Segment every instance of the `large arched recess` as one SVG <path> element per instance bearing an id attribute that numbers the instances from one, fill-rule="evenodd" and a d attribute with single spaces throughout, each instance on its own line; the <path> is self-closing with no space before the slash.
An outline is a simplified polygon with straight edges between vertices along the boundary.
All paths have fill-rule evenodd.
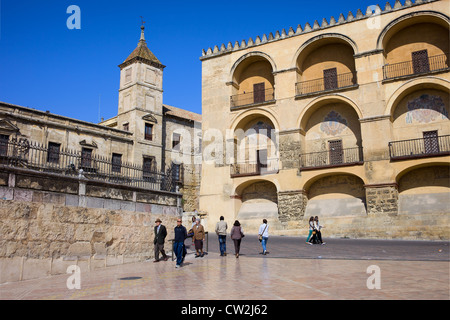
<path id="1" fill-rule="evenodd" d="M 325 105 L 333 103 L 343 103 L 348 105 L 353 108 L 357 115 L 360 120 L 363 116 L 361 111 L 357 104 L 354 101 L 347 97 L 339 94 L 330 94 L 328 95 L 323 95 L 319 97 L 314 99 L 304 108 L 299 117 L 297 121 L 297 125 L 301 132 L 305 132 L 306 126 L 309 119 L 314 112 L 319 108 Z"/>
<path id="2" fill-rule="evenodd" d="M 353 216 L 365 216 L 367 211 L 364 181 L 356 175 L 345 172 L 336 172 L 319 175 L 311 179 L 305 183 L 305 190 L 308 196 L 308 200 L 305 212 L 305 217 L 313 216 L 326 217 Z"/>
<path id="3" fill-rule="evenodd" d="M 278 221 L 278 186 L 272 181 L 264 179 L 251 179 L 242 183 L 235 188 L 235 195 L 239 197 L 240 201 L 240 205 L 236 214 L 236 219 L 245 225 L 256 225 L 262 221 L 262 219 L 266 219 L 270 221 Z"/>
<path id="4" fill-rule="evenodd" d="M 428 76 L 426 77 L 421 77 L 417 79 L 413 79 L 406 82 L 399 87 L 394 92 L 387 101 L 385 110 L 383 115 L 390 116 L 392 121 L 395 108 L 402 99 L 411 93 L 421 90 L 429 89 L 433 89 L 440 90 L 445 92 L 450 93 L 450 81 L 439 77 L 433 76 Z"/>
<path id="5" fill-rule="evenodd" d="M 412 215 L 435 214 L 433 215 L 449 214 L 450 208 L 450 163 L 442 161 L 433 161 L 431 162 L 423 163 L 405 168 L 397 174 L 396 180 L 398 185 L 398 190 L 399 194 L 398 199 L 399 215 Z"/>
<path id="6" fill-rule="evenodd" d="M 450 18 L 443 13 L 435 11 L 429 10 L 422 11 L 418 11 L 409 13 L 401 16 L 393 20 L 385 26 L 378 36 L 376 45 L 378 50 L 384 50 L 391 37 L 401 30 L 415 24 L 426 23 L 433 23 L 441 26 L 448 29 L 449 28 Z"/>

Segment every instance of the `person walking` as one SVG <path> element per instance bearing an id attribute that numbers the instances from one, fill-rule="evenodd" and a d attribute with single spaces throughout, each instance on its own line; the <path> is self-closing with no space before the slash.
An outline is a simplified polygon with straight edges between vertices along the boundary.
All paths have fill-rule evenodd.
<path id="1" fill-rule="evenodd" d="M 218 236 L 220 251 L 220 255 L 222 256 L 226 256 L 226 242 L 227 228 L 227 224 L 224 220 L 224 219 L 223 215 L 222 217 L 221 215 L 219 223 L 218 221 L 216 225 L 215 231 Z"/>
<path id="2" fill-rule="evenodd" d="M 260 225 L 258 233 L 259 237 L 259 240 L 262 244 L 263 251 L 262 254 L 265 255 L 267 254 L 267 243 L 269 235 L 268 231 L 269 227 L 266 219 L 263 219 L 263 224 Z"/>
<path id="3" fill-rule="evenodd" d="M 312 232 L 313 234 L 314 226 L 314 218 L 312 215 L 309 220 L 309 231 L 306 241 L 306 243 L 312 245 L 312 243 L 308 241 L 311 239 Z"/>
<path id="4" fill-rule="evenodd" d="M 234 243 L 235 250 L 235 254 L 236 258 L 239 258 L 240 248 L 241 241 L 244 236 L 244 233 L 239 221 L 237 220 L 236 220 L 233 225 L 230 236 Z"/>
<path id="5" fill-rule="evenodd" d="M 174 237 L 173 250 L 176 256 L 176 268 L 182 267 L 181 266 L 182 262 L 183 264 L 185 253 L 184 242 L 187 237 L 187 232 L 186 228 L 182 225 L 182 221 L 180 217 L 177 220 L 177 225 L 174 229 Z"/>
<path id="6" fill-rule="evenodd" d="M 167 235 L 167 231 L 165 226 L 161 224 L 162 222 L 159 218 L 155 220 L 154 235 L 155 233 L 154 240 L 154 252 L 155 258 L 154 262 L 158 262 L 160 261 L 159 256 L 160 251 L 162 255 L 162 260 L 167 261 L 168 259 L 164 249 L 164 245 L 165 239 Z"/>
<path id="7" fill-rule="evenodd" d="M 318 216 L 315 216 L 314 221 L 314 229 L 316 230 L 316 234 L 318 243 L 319 243 L 323 245 L 327 244 L 322 240 L 321 230 L 323 227 L 324 226 L 320 225 Z"/>
<path id="8" fill-rule="evenodd" d="M 193 236 L 193 240 L 195 247 L 196 253 L 195 258 L 202 257 L 204 256 L 203 249 L 203 242 L 205 239 L 205 231 L 203 225 L 201 225 L 200 220 L 198 217 L 195 222 L 195 224 L 193 228 L 194 235 Z"/>

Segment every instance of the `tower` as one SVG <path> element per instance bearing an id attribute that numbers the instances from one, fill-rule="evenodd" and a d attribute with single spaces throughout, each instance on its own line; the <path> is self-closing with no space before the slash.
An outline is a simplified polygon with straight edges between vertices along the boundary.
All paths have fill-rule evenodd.
<path id="1" fill-rule="evenodd" d="M 128 159 L 135 163 L 146 163 L 145 159 L 153 158 L 151 159 L 153 169 L 160 170 L 162 141 L 162 120 L 163 112 L 162 108 L 163 94 L 162 86 L 163 82 L 163 70 L 165 67 L 148 48 L 146 42 L 144 32 L 145 28 L 142 24 L 140 39 L 137 46 L 122 64 L 119 65 L 120 71 L 120 83 L 117 122 L 117 128 L 129 131 L 133 133 L 134 145 L 133 150 Z"/>

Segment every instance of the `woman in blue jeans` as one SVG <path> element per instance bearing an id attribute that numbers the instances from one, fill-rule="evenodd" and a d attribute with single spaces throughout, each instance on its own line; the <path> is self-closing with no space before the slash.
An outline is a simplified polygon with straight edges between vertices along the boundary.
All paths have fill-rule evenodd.
<path id="1" fill-rule="evenodd" d="M 265 255 L 267 254 L 267 247 L 266 249 L 269 234 L 268 233 L 269 225 L 268 227 L 267 220 L 265 219 L 263 219 L 263 224 L 260 225 L 258 235 L 259 233 L 260 238 L 260 240 L 262 236 L 262 240 L 261 241 L 263 250 L 262 254 Z"/>

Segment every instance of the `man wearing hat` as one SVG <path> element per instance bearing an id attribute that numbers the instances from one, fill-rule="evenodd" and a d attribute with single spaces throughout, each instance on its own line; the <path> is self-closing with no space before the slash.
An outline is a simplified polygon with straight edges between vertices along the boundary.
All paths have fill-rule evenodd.
<path id="1" fill-rule="evenodd" d="M 162 225 L 162 221 L 158 218 L 155 222 L 154 233 L 155 233 L 154 244 L 154 248 L 155 258 L 154 262 L 158 262 L 160 261 L 159 257 L 159 253 L 161 252 L 163 256 L 162 260 L 166 261 L 168 260 L 168 256 L 166 254 L 164 250 L 164 244 L 165 238 L 167 235 L 166 226 Z"/>

